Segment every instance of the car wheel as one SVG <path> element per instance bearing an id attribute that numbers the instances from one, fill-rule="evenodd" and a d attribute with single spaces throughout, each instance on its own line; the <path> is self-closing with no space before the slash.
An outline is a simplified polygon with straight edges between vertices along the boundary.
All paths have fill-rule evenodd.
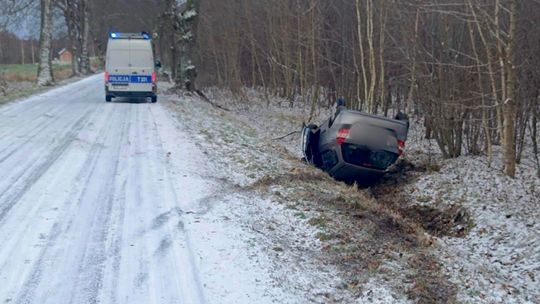
<path id="1" fill-rule="evenodd" d="M 112 101 L 112 97 L 110 96 L 106 96 L 106 102 L 111 102 Z"/>
<path id="2" fill-rule="evenodd" d="M 151 102 L 154 103 L 158 102 L 157 101 L 157 96 L 152 96 L 151 98 Z"/>

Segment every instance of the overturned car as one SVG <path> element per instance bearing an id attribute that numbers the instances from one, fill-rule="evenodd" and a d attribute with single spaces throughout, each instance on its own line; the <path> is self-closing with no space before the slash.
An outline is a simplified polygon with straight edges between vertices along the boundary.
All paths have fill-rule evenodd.
<path id="1" fill-rule="evenodd" d="M 327 172 L 336 179 L 349 182 L 370 183 L 382 177 L 390 166 L 395 163 L 403 152 L 407 138 L 409 126 L 408 116 L 400 112 L 394 119 L 368 114 L 358 111 L 344 109 L 343 103 L 339 103 L 335 114 L 319 126 L 312 124 L 304 127 L 302 134 L 302 146 L 305 160 Z"/>

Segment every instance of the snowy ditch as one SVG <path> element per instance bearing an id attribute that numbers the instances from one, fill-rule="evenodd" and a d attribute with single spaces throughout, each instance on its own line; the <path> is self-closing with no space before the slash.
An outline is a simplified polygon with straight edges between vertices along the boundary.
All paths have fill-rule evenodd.
<path id="1" fill-rule="evenodd" d="M 266 257 L 252 256 L 272 264 L 272 285 L 309 302 L 404 303 L 408 302 L 485 303 L 534 303 L 540 296 L 539 276 L 540 272 L 540 226 L 537 222 L 540 188 L 540 181 L 527 171 L 527 159 L 522 163 L 517 180 L 507 179 L 500 171 L 500 158 L 489 169 L 482 157 L 463 157 L 453 160 L 442 160 L 434 143 L 424 139 L 420 125 L 413 123 L 405 158 L 397 169 L 378 185 L 369 189 L 358 189 L 333 181 L 323 173 L 300 162 L 299 136 L 291 136 L 279 141 L 271 140 L 298 129 L 309 114 L 309 108 L 297 103 L 291 108 L 288 102 L 275 98 L 267 105 L 260 93 L 247 89 L 241 100 L 220 90 L 211 90 L 206 93 L 215 102 L 233 110 L 225 112 L 190 96 L 169 96 L 169 107 L 184 127 L 191 131 L 198 146 L 213 162 L 215 176 L 210 176 L 222 187 L 221 194 L 212 201 L 227 202 L 217 210 L 238 223 L 251 238 L 246 246 L 266 253 Z M 324 119 L 332 110 L 318 112 L 315 121 Z"/>

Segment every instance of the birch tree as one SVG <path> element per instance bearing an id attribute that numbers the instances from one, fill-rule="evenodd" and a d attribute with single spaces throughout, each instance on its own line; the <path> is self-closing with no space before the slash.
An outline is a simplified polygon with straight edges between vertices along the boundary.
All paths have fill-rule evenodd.
<path id="1" fill-rule="evenodd" d="M 41 18 L 40 37 L 39 60 L 37 79 L 37 84 L 41 86 L 48 86 L 54 83 L 52 67 L 52 29 L 52 0 L 41 0 Z"/>
<path id="2" fill-rule="evenodd" d="M 91 73 L 90 64 L 90 57 L 88 47 L 90 37 L 89 4 L 88 0 L 81 0 L 80 6 L 81 8 L 79 14 L 81 22 L 80 21 L 81 26 L 80 45 L 80 71 L 83 75 L 87 75 Z"/>

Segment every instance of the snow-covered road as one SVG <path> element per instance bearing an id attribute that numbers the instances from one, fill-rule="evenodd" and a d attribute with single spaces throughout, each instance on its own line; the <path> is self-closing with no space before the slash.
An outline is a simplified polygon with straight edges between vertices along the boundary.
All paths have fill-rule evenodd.
<path id="1" fill-rule="evenodd" d="M 101 74 L 21 101 L 0 107 L 0 303 L 166 303 L 246 302 L 269 302 L 276 299 L 265 285 L 269 270 L 251 265 L 240 239 L 231 239 L 226 221 L 219 221 L 219 217 L 204 216 L 206 207 L 201 205 L 201 200 L 219 189 L 212 181 L 204 178 L 206 170 L 211 166 L 162 104 L 118 102 L 104 103 Z"/>

